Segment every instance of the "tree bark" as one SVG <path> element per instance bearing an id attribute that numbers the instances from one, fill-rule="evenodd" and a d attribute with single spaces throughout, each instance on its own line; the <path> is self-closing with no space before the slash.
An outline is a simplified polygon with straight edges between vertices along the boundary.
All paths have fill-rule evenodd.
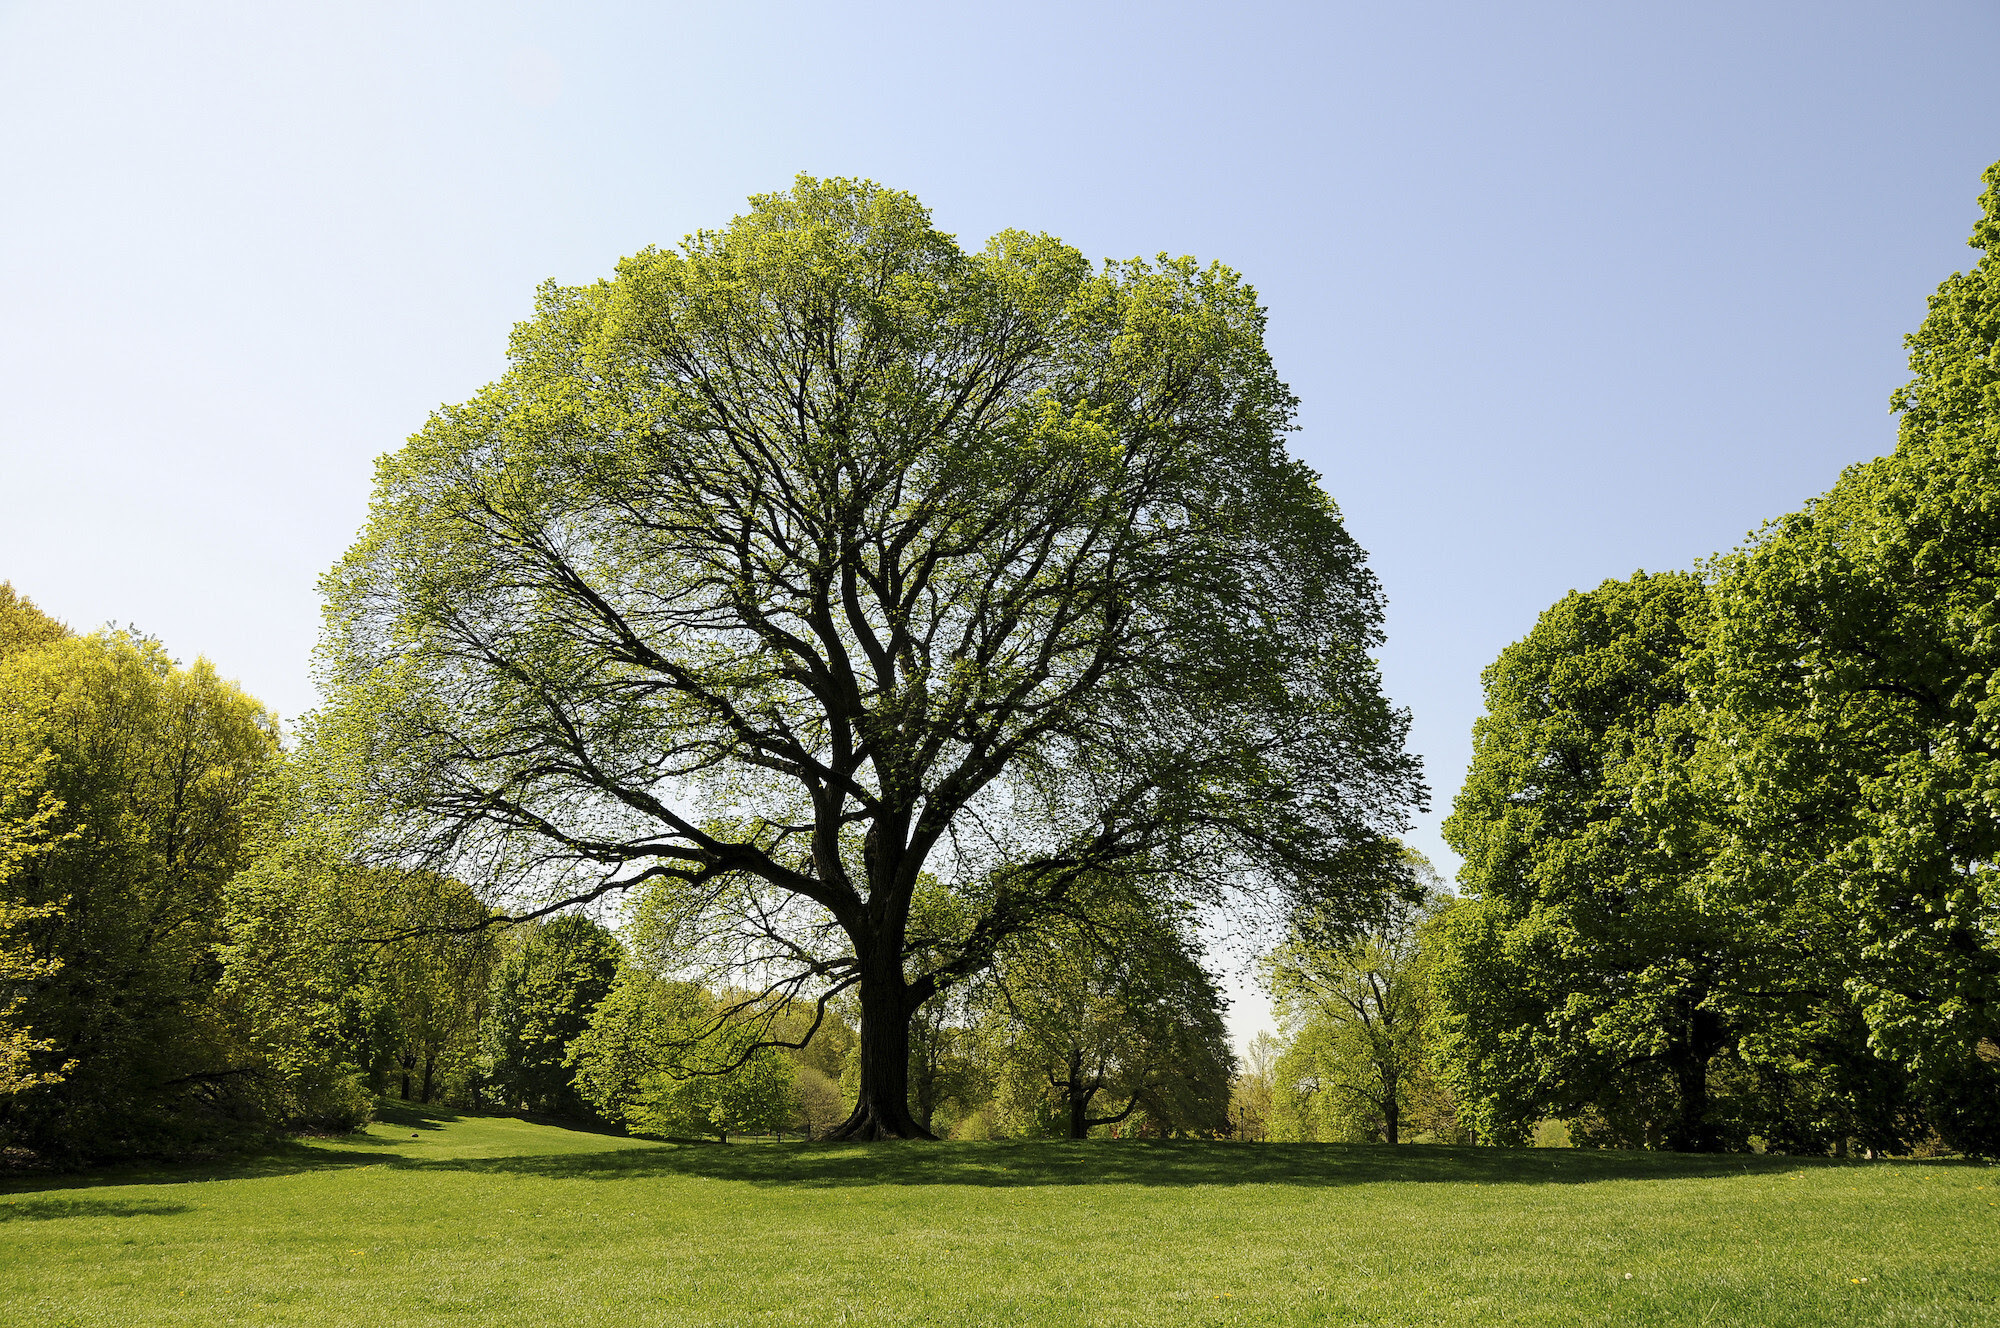
<path id="1" fill-rule="evenodd" d="M 1070 1057 L 1067 1092 L 1070 1118 L 1068 1138 L 1078 1141 L 1087 1137 L 1089 1128 L 1088 1111 L 1089 1100 L 1094 1094 L 1094 1089 L 1086 1090 L 1082 1081 L 1080 1053 L 1073 1050 Z"/>
<path id="2" fill-rule="evenodd" d="M 1673 1151 L 1705 1153 L 1719 1151 L 1721 1139 L 1708 1118 L 1711 1104 L 1708 1083 L 1708 1063 L 1724 1044 L 1722 1022 L 1710 1011 L 1698 1009 L 1691 1014 L 1686 1038 L 1675 1050 L 1673 1073 L 1676 1082 L 1678 1113 L 1667 1134 L 1667 1147 Z"/>
<path id="3" fill-rule="evenodd" d="M 860 985 L 859 1083 L 855 1107 L 847 1120 L 824 1135 L 834 1140 L 936 1139 L 934 1135 L 915 1120 L 909 1106 L 909 994 L 901 969 L 900 947 L 894 947 L 892 963 L 868 963 Z"/>

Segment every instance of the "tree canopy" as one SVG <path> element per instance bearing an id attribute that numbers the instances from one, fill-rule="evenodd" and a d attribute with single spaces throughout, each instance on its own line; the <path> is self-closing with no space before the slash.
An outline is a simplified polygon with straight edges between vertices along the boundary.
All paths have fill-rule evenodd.
<path id="1" fill-rule="evenodd" d="M 515 330 L 507 375 L 381 461 L 370 523 L 329 577 L 321 678 L 328 702 L 311 722 L 305 756 L 318 804 L 369 861 L 445 871 L 525 913 L 650 883 L 678 889 L 693 965 L 748 976 L 765 1009 L 855 992 L 861 1023 L 859 1098 L 846 1132 L 863 1137 L 922 1135 L 906 1100 L 910 1014 L 1055 912 L 1087 873 L 1117 873 L 1166 898 L 1214 907 L 1356 911 L 1377 891 L 1421 782 L 1371 655 L 1381 640 L 1381 591 L 1317 479 L 1283 449 L 1296 405 L 1264 351 L 1262 308 L 1234 272 L 1184 258 L 1092 264 L 1052 237 L 1010 230 L 965 253 L 911 196 L 866 183 L 804 178 L 728 225 L 622 261 L 613 280 L 540 290 L 534 317 Z M 913 935 L 910 904 L 928 870 L 960 899 L 963 928 Z"/>
<path id="2" fill-rule="evenodd" d="M 1876 1048 L 1913 1073 L 1935 1126 L 1960 1148 L 2000 1152 L 2000 734 L 2000 328 L 2000 163 L 1986 171 L 1983 214 L 1970 240 L 1982 258 L 1938 287 L 1921 328 L 1907 340 L 1913 377 L 1892 399 L 1901 421 L 1894 453 L 1848 469 L 1829 493 L 1773 524 L 1741 551 L 1718 562 L 1711 706 L 1722 728 L 1729 793 L 1736 810 L 1720 875 L 1747 910 L 1771 899 L 1799 900 L 1844 921 L 1838 970 Z"/>
<path id="3" fill-rule="evenodd" d="M 181 668 L 157 642 L 120 633 L 49 638 L 0 658 L 0 823 L 15 840 L 0 863 L 0 915 L 27 939 L 31 982 L 15 1015 L 26 1027 L 28 1074 L 46 1081 L 0 1100 L 0 1129 L 12 1141 L 49 1156 L 95 1157 L 172 1147 L 201 1132 L 221 1133 L 260 1116 L 254 1082 L 245 1074 L 235 1017 L 216 997 L 225 884 L 247 859 L 249 795 L 277 756 L 276 721 L 203 659 Z"/>

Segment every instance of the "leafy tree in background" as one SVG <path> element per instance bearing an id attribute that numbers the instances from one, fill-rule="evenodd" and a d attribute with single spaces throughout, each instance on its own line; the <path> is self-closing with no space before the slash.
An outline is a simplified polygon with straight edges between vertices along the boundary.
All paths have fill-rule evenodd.
<path id="1" fill-rule="evenodd" d="M 1745 1024 L 1734 1003 L 1746 971 L 1737 918 L 1708 908 L 1698 884 L 1707 859 L 1698 827 L 1689 827 L 1665 847 L 1641 804 L 1669 767 L 1692 758 L 1699 744 L 1700 722 L 1690 706 L 1684 659 L 1706 630 L 1709 611 L 1705 586 L 1690 574 L 1638 575 L 1560 600 L 1485 672 L 1487 711 L 1475 724 L 1473 762 L 1443 833 L 1465 860 L 1459 878 L 1468 898 L 1444 920 L 1445 951 L 1435 979 L 1440 999 L 1440 1064 L 1483 1136 L 1519 1140 L 1542 1116 L 1603 1112 L 1616 1141 L 1709 1152 L 1726 1141 L 1710 1088 L 1715 1060 L 1734 1048 Z"/>
<path id="2" fill-rule="evenodd" d="M 387 940 L 370 947 L 370 979 L 383 992 L 385 1049 L 400 1097 L 431 1104 L 448 1082 L 463 1087 L 481 1050 L 482 1022 L 499 953 L 499 940 L 489 922 L 492 914 L 464 884 L 428 873 L 372 873 L 373 899 L 366 923 L 371 931 Z"/>
<path id="3" fill-rule="evenodd" d="M 915 1121 L 927 1132 L 937 1132 L 940 1110 L 955 1121 L 969 1115 L 992 1096 L 971 988 L 961 986 L 937 995 L 914 1013 L 911 1023 L 911 1059 L 910 1082 L 911 1107 Z"/>
<path id="4" fill-rule="evenodd" d="M 584 1033 L 572 1044 L 570 1056 L 581 1092 L 601 1114 L 641 1134 L 666 1137 L 714 1134 L 725 1144 L 731 1134 L 771 1132 L 791 1126 L 803 1107 L 824 1115 L 823 1101 L 801 1104 L 793 1062 L 763 1039 L 757 1027 L 725 1018 L 731 1003 L 693 985 L 658 976 L 639 964 L 626 964 L 607 997 L 596 1008 Z M 802 1132 L 812 1134 L 813 1122 L 809 1115 Z"/>
<path id="5" fill-rule="evenodd" d="M 1908 1073 L 1932 1123 L 1958 1149 L 2000 1154 L 2000 771 L 2000 307 L 2000 164 L 1985 173 L 1984 213 L 1971 238 L 1979 263 L 1941 284 L 1909 346 L 1913 378 L 1892 400 L 1902 419 L 1895 453 L 1848 469 L 1828 494 L 1771 526 L 1741 552 L 1719 561 L 1710 707 L 1718 716 L 1734 817 L 1718 876 L 1745 911 L 1767 912 L 1773 901 L 1841 920 L 1843 945 L 1822 960 L 1855 1003 L 1873 1046 Z"/>
<path id="6" fill-rule="evenodd" d="M 273 717 L 203 661 L 179 668 L 157 643 L 117 632 L 18 647 L 0 663 L 0 820 L 18 826 L 48 812 L 42 839 L 17 856 L 0 885 L 0 903 L 18 918 L 24 910 L 42 915 L 21 926 L 38 970 L 17 1017 L 46 1051 L 31 1054 L 30 1065 L 67 1064 L 63 1079 L 0 1098 L 0 1133 L 15 1143 L 52 1156 L 91 1157 L 173 1150 L 235 1130 L 261 1128 L 265 1115 L 257 1081 L 244 1063 L 238 1022 L 215 993 L 221 970 L 223 888 L 246 859 L 250 795 L 277 757 Z"/>
<path id="7" fill-rule="evenodd" d="M 548 285 L 513 341 L 508 375 L 382 461 L 370 525 L 326 582 L 323 711 L 305 744 L 315 806 L 380 865 L 423 865 L 540 912 L 648 882 L 676 884 L 685 916 L 718 961 L 711 989 L 761 982 L 752 1005 L 773 1020 L 792 1000 L 857 995 L 861 1035 L 851 1137 L 922 1136 L 908 1105 L 911 1015 L 1064 907 L 1085 876 L 1118 873 L 1165 903 L 1355 912 L 1369 904 L 1421 782 L 1371 658 L 1382 637 L 1380 589 L 1315 477 L 1283 450 L 1296 405 L 1263 349 L 1263 310 L 1234 273 L 1185 259 L 1092 265 L 1054 238 L 1009 231 L 968 255 L 908 196 L 867 183 L 804 178 L 722 229 L 624 260 L 614 279 L 575 289 Z M 927 867 L 950 881 L 974 922 L 947 935 L 913 935 L 910 904 Z"/>
<path id="8" fill-rule="evenodd" d="M 1235 1137 L 1251 1141 L 1265 1141 L 1273 1137 L 1273 1126 L 1278 1100 L 1280 1066 L 1286 1051 L 1285 1042 L 1266 1030 L 1261 1030 L 1246 1042 L 1242 1059 L 1230 1085 L 1230 1125 Z"/>
<path id="9" fill-rule="evenodd" d="M 1300 919 L 1287 940 L 1266 959 L 1265 972 L 1278 1018 L 1291 1040 L 1274 1077 L 1280 1117 L 1289 1117 L 1289 1136 L 1307 1138 L 1378 1138 L 1397 1145 L 1412 1115 L 1436 1132 L 1439 1091 L 1427 1067 L 1434 1039 L 1430 974 L 1434 947 L 1425 945 L 1425 930 L 1443 911 L 1447 901 L 1435 871 L 1421 854 L 1405 850 L 1420 892 L 1414 899 L 1393 897 L 1363 930 L 1323 935 L 1313 919 Z"/>
<path id="10" fill-rule="evenodd" d="M 1230 1080 L 1234 1065 L 1223 1020 L 1223 998 L 1181 928 L 1129 901 L 1101 903 L 1088 917 L 1045 926 L 1005 946 L 987 991 L 992 1015 L 987 1031 L 1017 1112 L 1066 1137 L 1081 1140 L 1094 1128 L 1123 1122 L 1138 1112 L 1168 1133 L 1226 1130 Z"/>
<path id="11" fill-rule="evenodd" d="M 0 789 L 0 887 L 0 1099 L 38 1085 L 57 1083 L 69 1067 L 49 1063 L 47 1054 L 55 1050 L 52 1040 L 32 1037 L 19 1020 L 27 999 L 20 989 L 50 976 L 60 965 L 59 958 L 36 959 L 32 947 L 18 934 L 28 924 L 46 919 L 58 912 L 57 904 L 29 907 L 8 900 L 7 886 L 23 863 L 54 848 L 51 825 L 63 808 L 45 788 L 45 771 L 40 762 L 10 762 L 13 787 Z M 60 623 L 43 614 L 8 583 L 0 582 L 0 665 L 20 654 L 64 639 L 69 633 Z M 30 1069 L 31 1060 L 40 1060 L 42 1068 Z"/>
<path id="12" fill-rule="evenodd" d="M 586 1116 L 590 1112 L 578 1088 L 569 1058 L 569 1045 L 586 1030 L 594 1007 L 608 995 L 619 972 L 622 950 L 616 937 L 597 922 L 578 914 L 566 914 L 523 926 L 511 937 L 512 947 L 494 968 L 485 1036 L 489 1083 L 494 1094 L 505 1106 L 556 1116 Z"/>

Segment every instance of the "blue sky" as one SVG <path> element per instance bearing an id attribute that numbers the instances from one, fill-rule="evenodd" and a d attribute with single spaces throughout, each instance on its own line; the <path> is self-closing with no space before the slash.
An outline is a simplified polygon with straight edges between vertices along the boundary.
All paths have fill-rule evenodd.
<path id="1" fill-rule="evenodd" d="M 1189 252 L 1242 270 L 1271 309 L 1270 346 L 1305 407 L 1295 449 L 1321 471 L 1390 595 L 1387 686 L 1411 711 L 1436 798 L 1412 839 L 1450 867 L 1435 828 L 1463 774 L 1482 667 L 1563 592 L 1635 570 L 1685 567 L 1828 486 L 1841 468 L 1894 445 L 1886 397 L 1905 376 L 1901 343 L 1939 279 L 1965 265 L 1980 171 L 2000 153 L 2000 6 L 1988 3 L 1093 5 L 222 5 L 0 4 L 0 575 L 76 626 L 132 622 L 217 665 L 288 716 L 309 706 L 316 580 L 362 524 L 373 458 L 500 371 L 505 336 L 540 280 L 589 281 L 636 248 L 721 222 L 798 171 L 867 176 L 914 192 L 968 245 L 1007 225 L 1048 231 L 1098 256 Z"/>

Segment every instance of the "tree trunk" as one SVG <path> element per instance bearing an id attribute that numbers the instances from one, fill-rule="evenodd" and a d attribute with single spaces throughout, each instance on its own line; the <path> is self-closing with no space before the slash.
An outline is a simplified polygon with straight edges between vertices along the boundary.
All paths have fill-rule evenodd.
<path id="1" fill-rule="evenodd" d="M 1393 1145 L 1399 1144 L 1399 1106 L 1393 1093 L 1384 1101 L 1384 1134 L 1386 1143 Z"/>
<path id="2" fill-rule="evenodd" d="M 1080 1052 L 1072 1051 L 1069 1062 L 1067 1091 L 1070 1118 L 1068 1136 L 1072 1140 L 1085 1139 L 1088 1134 L 1088 1104 L 1095 1090 L 1086 1090 L 1082 1081 Z"/>
<path id="3" fill-rule="evenodd" d="M 824 1135 L 833 1140 L 935 1139 L 934 1135 L 915 1120 L 909 1108 L 909 1008 L 899 946 L 891 951 L 891 962 L 869 964 L 860 985 L 859 1083 L 855 1107 L 847 1120 Z"/>
<path id="4" fill-rule="evenodd" d="M 1708 1084 L 1708 1067 L 1711 1059 L 1722 1047 L 1724 1039 L 1720 1020 L 1710 1011 L 1696 1009 L 1690 1019 L 1687 1039 L 1674 1050 L 1673 1072 L 1676 1084 L 1678 1113 L 1667 1134 L 1667 1147 L 1674 1151 L 1706 1153 L 1720 1150 L 1720 1138 L 1709 1119 L 1710 1099 Z"/>
<path id="5" fill-rule="evenodd" d="M 420 1102 L 428 1106 L 433 1100 L 437 1057 L 433 1054 L 424 1058 Z"/>

